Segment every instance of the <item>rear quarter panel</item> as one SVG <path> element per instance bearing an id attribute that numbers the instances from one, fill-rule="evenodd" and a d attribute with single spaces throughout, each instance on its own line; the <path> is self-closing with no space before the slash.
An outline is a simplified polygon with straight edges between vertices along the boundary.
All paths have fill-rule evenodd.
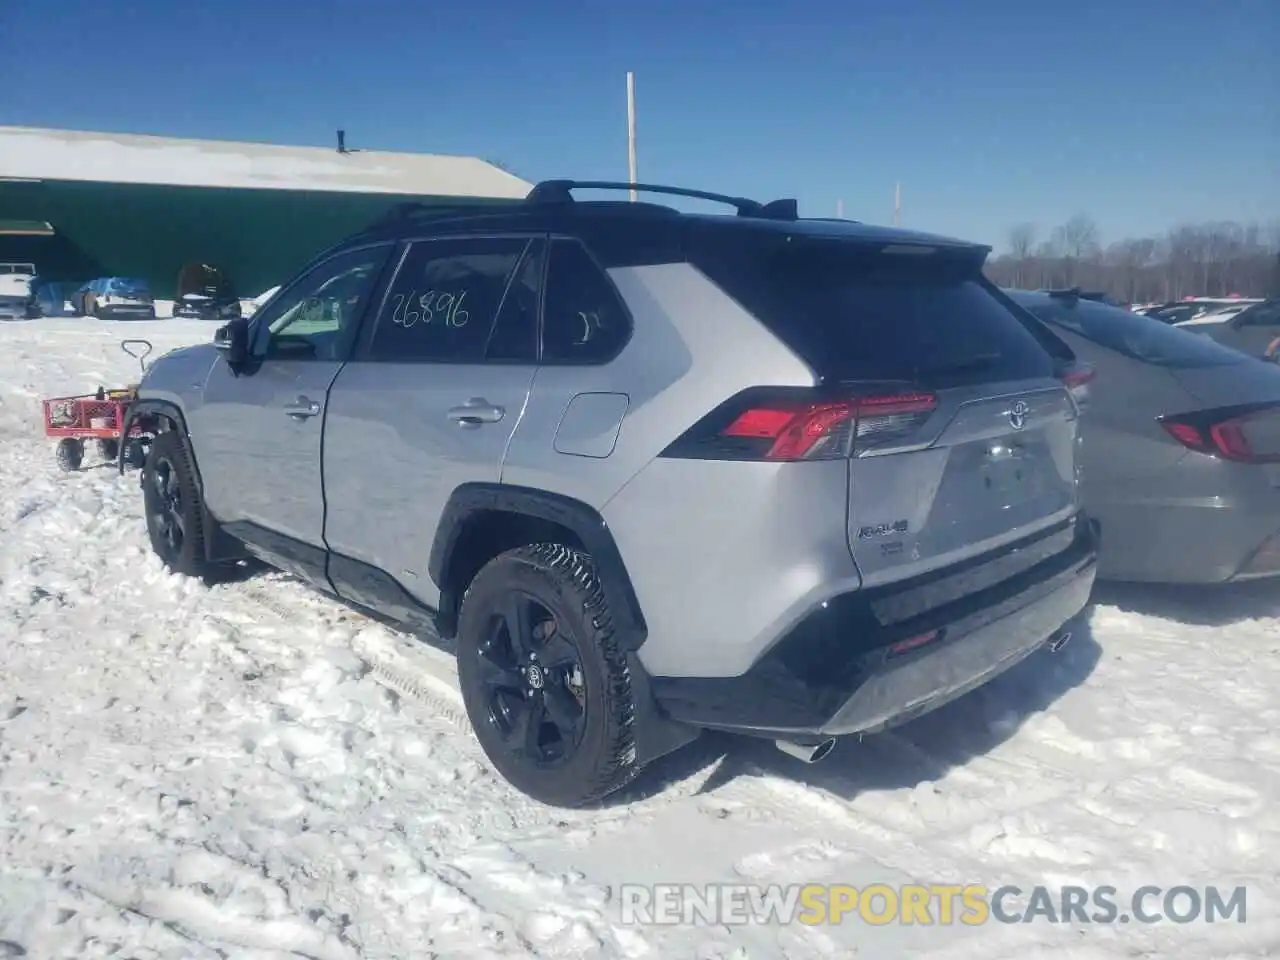
<path id="1" fill-rule="evenodd" d="M 751 316 L 687 263 L 610 270 L 609 274 L 628 307 L 634 326 L 633 337 L 616 359 L 598 366 L 542 366 L 536 370 L 529 399 L 506 451 L 501 481 L 565 495 L 600 509 L 692 423 L 737 391 L 757 384 L 812 385 L 814 373 L 782 345 Z M 625 395 L 625 414 L 605 457 L 558 452 L 556 437 L 572 399 L 586 393 Z M 579 438 L 573 443 L 560 442 L 561 448 L 602 452 L 598 438 Z"/>

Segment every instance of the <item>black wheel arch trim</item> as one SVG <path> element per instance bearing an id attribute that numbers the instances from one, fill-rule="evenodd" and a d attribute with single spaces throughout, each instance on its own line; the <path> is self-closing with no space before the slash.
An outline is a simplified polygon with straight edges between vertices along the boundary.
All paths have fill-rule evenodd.
<path id="1" fill-rule="evenodd" d="M 162 417 L 173 422 L 177 429 L 181 431 L 186 441 L 188 452 L 191 457 L 197 483 L 203 488 L 203 484 L 195 454 L 189 439 L 189 433 L 184 415 L 179 407 L 171 401 L 153 398 L 134 399 L 127 407 L 121 430 L 121 443 L 117 458 L 118 473 L 124 474 L 126 465 L 124 454 L 128 434 L 134 422 L 141 416 L 149 414 Z"/>
<path id="2" fill-rule="evenodd" d="M 600 513 L 589 505 L 570 497 L 541 490 L 498 483 L 473 482 L 460 485 L 453 492 L 441 516 L 429 558 L 429 575 L 441 592 L 440 614 L 442 630 L 452 631 L 456 626 L 456 618 L 462 587 L 449 583 L 448 573 L 453 556 L 466 531 L 469 519 L 481 514 L 503 512 L 545 520 L 567 528 L 577 536 L 598 567 L 602 585 L 623 649 L 634 652 L 640 648 L 647 636 L 647 626 L 631 580 L 612 534 Z"/>
<path id="3" fill-rule="evenodd" d="M 205 532 L 204 541 L 205 560 L 219 562 L 244 559 L 248 556 L 241 541 L 226 533 L 220 521 L 210 513 L 205 502 L 203 480 L 197 456 L 184 415 L 179 406 L 171 401 L 155 398 L 143 398 L 132 401 L 126 408 L 122 427 L 120 448 L 117 454 L 117 469 L 120 474 L 124 474 L 128 432 L 139 416 L 152 415 L 165 418 L 173 423 L 175 431 L 180 432 L 190 460 L 195 482 L 200 494 L 202 518 Z"/>

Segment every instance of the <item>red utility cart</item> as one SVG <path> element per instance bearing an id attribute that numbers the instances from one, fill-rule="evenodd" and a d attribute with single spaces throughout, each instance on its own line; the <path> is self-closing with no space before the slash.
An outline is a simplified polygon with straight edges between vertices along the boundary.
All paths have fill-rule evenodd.
<path id="1" fill-rule="evenodd" d="M 140 466 L 145 453 L 145 433 L 142 425 L 132 425 L 126 438 L 122 432 L 126 411 L 135 396 L 135 387 L 109 390 L 100 387 L 95 394 L 52 398 L 42 400 L 45 435 L 58 439 L 56 457 L 60 467 L 68 472 L 78 469 L 83 459 L 85 443 L 90 440 L 96 441 L 98 450 L 103 459 L 114 460 L 119 456 L 121 444 L 125 445 L 125 461 L 131 465 Z M 151 343 L 140 340 L 126 340 L 121 344 L 123 351 L 138 358 L 145 374 L 144 358 L 151 352 Z M 130 345 L 140 345 L 146 348 L 137 354 L 129 349 Z"/>

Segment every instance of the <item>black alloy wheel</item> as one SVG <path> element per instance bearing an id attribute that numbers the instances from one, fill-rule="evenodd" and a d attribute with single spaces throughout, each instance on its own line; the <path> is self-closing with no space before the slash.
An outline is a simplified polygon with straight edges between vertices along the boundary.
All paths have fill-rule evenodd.
<path id="1" fill-rule="evenodd" d="M 557 620 L 550 610 L 532 595 L 513 589 L 502 609 L 490 618 L 486 635 L 479 648 L 478 674 L 487 694 L 489 720 L 497 729 L 506 748 L 524 762 L 543 767 L 557 766 L 570 760 L 582 740 L 586 718 L 584 682 L 580 655 L 569 638 L 558 629 Z"/>

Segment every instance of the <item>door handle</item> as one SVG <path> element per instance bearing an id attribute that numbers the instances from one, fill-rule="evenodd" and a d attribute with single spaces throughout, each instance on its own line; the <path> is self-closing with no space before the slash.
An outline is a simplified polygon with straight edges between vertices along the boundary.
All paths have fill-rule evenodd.
<path id="1" fill-rule="evenodd" d="M 285 412 L 290 416 L 299 420 L 318 415 L 321 410 L 321 404 L 304 396 L 299 396 L 294 402 L 285 405 Z"/>
<path id="2" fill-rule="evenodd" d="M 447 413 L 448 417 L 463 426 L 478 426 L 485 423 L 495 423 L 501 421 L 506 413 L 503 407 L 492 404 L 484 398 L 471 398 L 466 404 L 450 408 Z"/>

